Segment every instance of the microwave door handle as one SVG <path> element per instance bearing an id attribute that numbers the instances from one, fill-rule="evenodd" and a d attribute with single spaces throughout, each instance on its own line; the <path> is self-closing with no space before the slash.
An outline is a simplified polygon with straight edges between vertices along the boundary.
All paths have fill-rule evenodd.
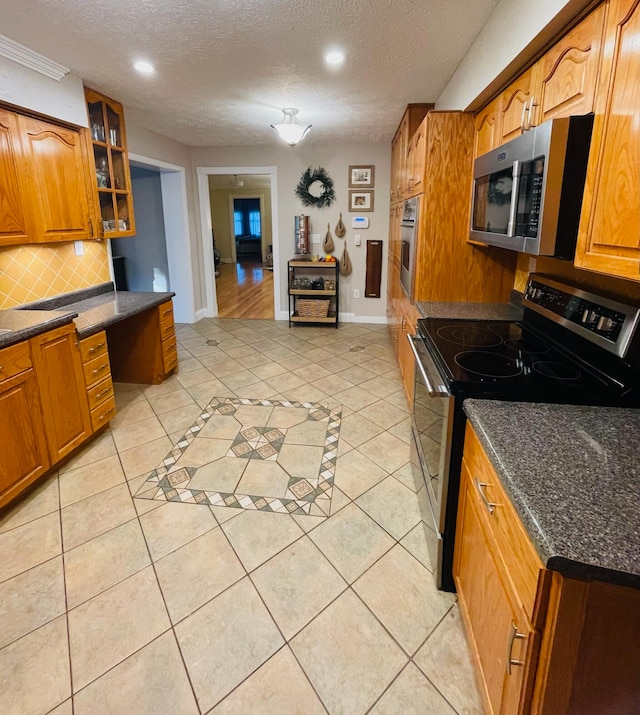
<path id="1" fill-rule="evenodd" d="M 513 237 L 516 235 L 516 228 L 519 187 L 519 182 L 521 171 L 521 161 L 515 159 L 513 163 L 512 188 L 512 192 L 509 219 L 507 230 L 507 237 Z"/>
<path id="2" fill-rule="evenodd" d="M 450 396 L 449 392 L 442 385 L 440 389 L 434 388 L 422 364 L 421 358 L 419 356 L 415 344 L 415 340 L 413 335 L 407 333 L 407 338 L 415 358 L 415 362 L 421 374 L 429 395 L 435 397 L 442 396 L 441 397 Z"/>

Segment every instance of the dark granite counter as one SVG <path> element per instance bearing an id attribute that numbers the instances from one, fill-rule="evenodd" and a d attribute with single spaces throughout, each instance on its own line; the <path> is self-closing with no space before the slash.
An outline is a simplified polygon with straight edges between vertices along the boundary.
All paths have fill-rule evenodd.
<path id="1" fill-rule="evenodd" d="M 72 322 L 78 313 L 69 310 L 59 311 L 25 311 L 14 309 L 0 310 L 0 349 L 23 341 L 40 334 Z"/>
<path id="2" fill-rule="evenodd" d="M 459 302 L 426 302 L 416 302 L 416 306 L 423 318 L 465 319 L 478 320 L 518 320 L 522 318 L 523 310 L 508 303 L 481 303 Z"/>
<path id="3" fill-rule="evenodd" d="M 546 566 L 572 578 L 606 581 L 640 589 L 640 409 L 500 402 L 471 399 L 464 402 L 464 409 Z"/>
<path id="4" fill-rule="evenodd" d="M 174 296 L 175 292 L 127 292 L 113 291 L 113 283 L 107 283 L 20 306 L 16 309 L 0 310 L 0 349 L 22 341 L 70 322 L 74 321 L 80 338 L 87 337 L 104 329 L 111 325 L 136 314 L 165 302 Z"/>

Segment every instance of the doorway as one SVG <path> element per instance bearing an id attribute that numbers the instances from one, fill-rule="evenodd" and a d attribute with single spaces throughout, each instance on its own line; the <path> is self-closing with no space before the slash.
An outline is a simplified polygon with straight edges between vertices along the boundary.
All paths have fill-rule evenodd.
<path id="1" fill-rule="evenodd" d="M 274 291 L 277 280 L 274 257 L 277 248 L 274 239 L 276 222 L 274 197 L 275 167 L 228 169 L 216 168 L 206 169 L 198 168 L 202 227 L 204 239 L 203 253 L 205 258 L 205 282 L 207 297 L 207 315 L 234 318 L 274 319 L 279 298 Z"/>
<path id="2" fill-rule="evenodd" d="M 206 300 L 205 314 L 209 317 L 272 318 L 280 312 L 280 294 L 273 287 L 279 285 L 277 225 L 277 191 L 276 167 L 197 167 L 203 248 Z M 250 225 L 237 226 L 239 237 L 246 239 L 236 245 L 236 232 L 234 199 L 260 199 L 260 239 L 256 241 L 255 220 L 253 232 Z M 249 247 L 251 261 L 244 261 L 244 255 Z"/>

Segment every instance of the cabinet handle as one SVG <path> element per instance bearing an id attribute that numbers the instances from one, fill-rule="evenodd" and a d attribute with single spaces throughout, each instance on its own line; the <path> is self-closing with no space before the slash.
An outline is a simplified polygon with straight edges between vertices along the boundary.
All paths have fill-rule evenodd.
<path id="1" fill-rule="evenodd" d="M 92 370 L 92 375 L 95 375 L 101 372 L 109 367 L 108 364 L 104 364 L 99 367 L 95 369 Z"/>
<path id="2" fill-rule="evenodd" d="M 525 129 L 525 118 L 528 107 L 528 99 L 524 104 L 522 110 L 520 127 L 521 131 L 521 133 L 524 133 Z"/>
<path id="3" fill-rule="evenodd" d="M 535 100 L 535 96 L 532 96 L 530 100 L 529 105 L 527 123 L 526 129 L 529 130 L 532 128 L 532 122 L 533 118 L 532 114 L 533 112 L 533 108 L 538 106 Z"/>
<path id="4" fill-rule="evenodd" d="M 508 641 L 507 649 L 506 670 L 508 675 L 512 674 L 511 666 L 524 666 L 525 662 L 521 660 L 513 659 L 512 656 L 513 644 L 516 639 L 522 640 L 526 640 L 527 636 L 518 632 L 516 624 L 512 622 L 511 630 Z"/>
<path id="5" fill-rule="evenodd" d="M 484 492 L 484 488 L 488 486 L 488 484 L 484 482 L 480 482 L 476 476 L 474 480 L 478 492 L 490 515 L 493 515 L 497 504 L 489 502 Z"/>
<path id="6" fill-rule="evenodd" d="M 89 219 L 89 223 L 90 235 L 92 238 L 96 236 L 94 234 L 93 221 L 91 217 L 90 216 Z"/>
<path id="7" fill-rule="evenodd" d="M 168 315 L 172 313 L 172 308 L 168 308 L 170 309 L 166 309 L 163 313 L 163 317 Z"/>
<path id="8" fill-rule="evenodd" d="M 96 399 L 98 399 L 106 395 L 111 392 L 111 388 L 107 388 L 95 395 Z"/>
<path id="9" fill-rule="evenodd" d="M 114 412 L 114 408 L 112 407 L 107 411 L 99 416 L 98 419 L 100 421 L 104 420 L 107 416 Z"/>
<path id="10" fill-rule="evenodd" d="M 88 351 L 89 354 L 92 354 L 102 348 L 106 346 L 105 342 L 102 342 L 90 348 Z"/>

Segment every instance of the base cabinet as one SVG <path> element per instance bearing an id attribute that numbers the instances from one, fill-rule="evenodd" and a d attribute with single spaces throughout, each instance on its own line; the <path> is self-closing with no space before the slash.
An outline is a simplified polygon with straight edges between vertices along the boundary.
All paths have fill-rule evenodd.
<path id="1" fill-rule="evenodd" d="M 42 404 L 44 422 L 51 464 L 55 464 L 81 444 L 91 434 L 90 419 L 86 398 L 80 354 L 77 342 L 75 325 L 72 323 L 31 339 L 34 362 Z"/>
<path id="2" fill-rule="evenodd" d="M 471 426 L 467 425 L 463 461 L 454 562 L 454 575 L 463 623 L 473 658 L 486 712 L 495 715 L 630 715 L 640 712 L 640 590 L 596 581 L 579 581 L 545 569 Z"/>
<path id="3" fill-rule="evenodd" d="M 33 368 L 29 341 L 0 350 L 0 451 L 0 508 L 46 471 L 49 466 L 49 459 L 36 377 Z"/>

